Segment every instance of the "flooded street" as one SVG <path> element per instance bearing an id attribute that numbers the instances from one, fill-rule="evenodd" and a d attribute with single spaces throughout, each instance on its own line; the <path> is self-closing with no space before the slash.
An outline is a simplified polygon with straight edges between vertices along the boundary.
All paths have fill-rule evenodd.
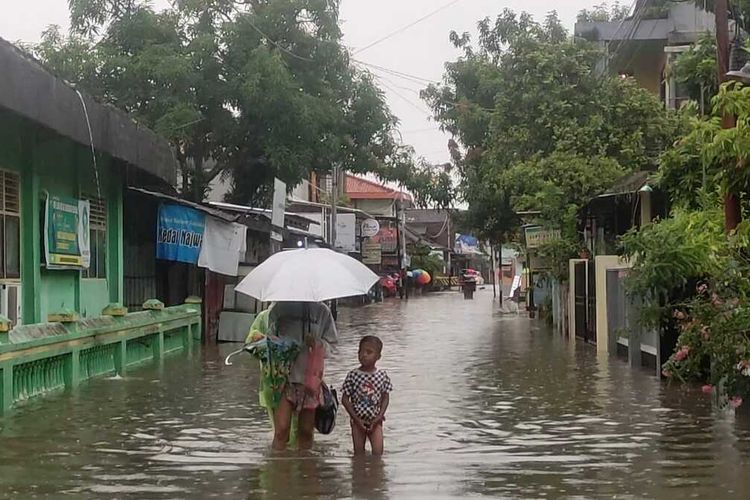
<path id="1" fill-rule="evenodd" d="M 385 345 L 380 367 L 388 371 L 395 386 L 386 423 L 386 454 L 383 460 L 352 460 L 348 423 L 342 408 L 334 435 L 319 437 L 312 454 L 270 454 L 270 426 L 257 401 L 257 365 L 249 356 L 236 358 L 235 366 L 223 367 L 222 356 L 236 346 L 204 349 L 189 360 L 180 355 L 166 359 L 163 365 L 140 368 L 124 379 L 100 379 L 79 388 L 75 394 L 59 394 L 33 402 L 0 421 L 0 498 L 58 497 L 65 492 L 77 498 L 405 498 L 524 497 L 613 498 L 742 497 L 750 487 L 750 422 L 713 413 L 708 399 L 697 392 L 670 387 L 616 359 L 598 358 L 594 347 L 571 343 L 552 333 L 539 321 L 494 315 L 491 292 L 484 291 L 473 301 L 464 301 L 459 294 L 444 294 L 341 311 L 339 353 L 327 365 L 327 379 L 339 387 L 347 370 L 356 366 L 357 339 L 364 334 L 379 334 Z"/>

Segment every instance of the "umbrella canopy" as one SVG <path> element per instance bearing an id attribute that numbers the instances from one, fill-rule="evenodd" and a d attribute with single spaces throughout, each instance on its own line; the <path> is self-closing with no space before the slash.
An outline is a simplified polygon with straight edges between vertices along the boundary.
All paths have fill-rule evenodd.
<path id="1" fill-rule="evenodd" d="M 326 249 L 314 248 L 284 251 L 274 254 L 251 272 L 236 286 L 235 290 L 265 302 L 286 302 L 290 301 L 313 302 L 320 302 L 333 299 L 367 294 L 372 286 L 379 280 L 378 276 L 358 261 L 346 255 Z"/>

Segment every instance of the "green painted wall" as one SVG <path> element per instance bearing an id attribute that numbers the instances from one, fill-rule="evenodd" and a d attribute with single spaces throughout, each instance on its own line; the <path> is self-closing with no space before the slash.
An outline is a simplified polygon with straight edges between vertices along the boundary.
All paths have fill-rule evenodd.
<path id="1" fill-rule="evenodd" d="M 90 148 L 76 143 L 9 113 L 0 110 L 0 168 L 21 173 L 21 253 L 22 315 L 24 324 L 46 322 L 48 314 L 64 308 L 77 310 L 84 318 L 98 316 L 109 302 L 123 301 L 123 233 L 122 174 L 109 156 L 97 155 L 96 175 Z M 42 267 L 43 250 L 41 234 L 44 200 L 47 194 L 81 198 L 101 195 L 107 202 L 106 279 L 84 279 L 78 270 L 48 270 Z"/>

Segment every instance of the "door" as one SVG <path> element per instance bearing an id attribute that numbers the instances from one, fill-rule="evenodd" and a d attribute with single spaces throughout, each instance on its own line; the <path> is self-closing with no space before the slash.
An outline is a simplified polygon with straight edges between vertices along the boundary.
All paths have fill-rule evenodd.
<path id="1" fill-rule="evenodd" d="M 587 261 L 574 262 L 574 302 L 575 324 L 575 336 L 585 340 L 587 335 L 588 326 L 587 325 L 587 293 L 588 289 L 587 276 Z"/>

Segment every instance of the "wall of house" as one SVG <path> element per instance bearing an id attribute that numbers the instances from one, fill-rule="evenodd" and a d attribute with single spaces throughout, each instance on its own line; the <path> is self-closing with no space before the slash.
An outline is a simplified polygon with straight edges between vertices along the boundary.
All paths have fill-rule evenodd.
<path id="1" fill-rule="evenodd" d="M 596 324 L 597 350 L 601 352 L 609 352 L 609 335 L 607 289 L 607 270 L 612 269 L 626 269 L 631 266 L 619 256 L 615 255 L 595 256 L 595 276 L 596 282 L 595 286 L 596 298 Z"/>
<path id="2" fill-rule="evenodd" d="M 659 51 L 640 53 L 626 69 L 632 72 L 633 76 L 640 86 L 657 96 L 661 96 L 662 74 L 666 59 L 663 49 Z"/>
<path id="3" fill-rule="evenodd" d="M 396 210 L 396 205 L 393 200 L 388 199 L 386 200 L 352 200 L 354 207 L 367 213 L 373 215 L 379 215 L 391 217 L 395 217 L 397 215 Z"/>
<path id="4" fill-rule="evenodd" d="M 20 241 L 21 279 L 14 281 L 22 286 L 22 320 L 25 324 L 45 322 L 49 314 L 64 309 L 76 310 L 82 317 L 98 316 L 108 303 L 121 301 L 123 292 L 122 253 L 122 175 L 108 156 L 97 155 L 96 173 L 90 149 L 7 112 L 0 111 L 0 169 L 20 173 Z M 105 200 L 107 215 L 106 248 L 106 277 L 94 279 L 83 278 L 80 270 L 48 270 L 43 267 L 43 251 L 42 232 L 44 201 L 47 194 L 79 198 L 100 197 Z"/>

